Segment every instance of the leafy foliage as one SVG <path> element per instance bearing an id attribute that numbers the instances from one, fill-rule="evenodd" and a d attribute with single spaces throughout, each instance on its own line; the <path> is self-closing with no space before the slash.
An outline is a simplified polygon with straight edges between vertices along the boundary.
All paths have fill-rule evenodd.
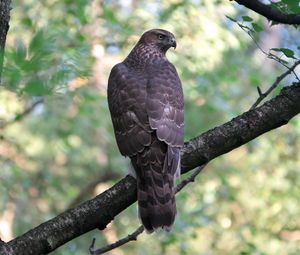
<path id="1" fill-rule="evenodd" d="M 228 1 L 102 1 L 73 1 L 65 0 L 25 1 L 15 0 L 13 8 L 7 43 L 3 76 L 3 85 L 0 89 L 0 120 L 4 123 L 15 120 L 1 129 L 0 152 L 1 165 L 0 186 L 0 226 L 6 226 L 11 232 L 0 232 L 1 238 L 5 240 L 21 234 L 66 209 L 84 187 L 109 171 L 114 171 L 122 177 L 128 171 L 128 161 L 120 156 L 114 138 L 106 101 L 106 90 L 107 78 L 111 67 L 126 56 L 143 31 L 156 26 L 174 31 L 179 45 L 175 52 L 169 52 L 168 57 L 176 66 L 184 86 L 185 102 L 186 140 L 191 138 L 249 109 L 257 97 L 257 87 L 265 91 L 284 67 L 268 59 L 257 47 L 253 39 L 268 52 L 277 53 L 279 58 L 288 63 L 299 56 L 296 43 L 300 35 L 293 29 L 270 27 L 257 15 L 236 8 Z M 300 118 L 289 125 L 264 136 L 214 161 L 200 177 L 196 183 L 178 195 L 178 216 L 172 232 L 141 236 L 138 241 L 122 247 L 115 254 L 299 254 L 299 217 L 300 209 L 298 205 L 300 160 L 299 156 Z M 86 254 L 93 235 L 97 235 L 98 245 L 103 245 L 129 233 L 139 224 L 135 204 L 119 216 L 102 234 L 98 230 L 72 241 L 52 254 Z M 293 1 L 281 0 L 275 6 L 296 13 L 300 11 Z M 84 198 L 92 196 L 111 186 L 116 180 L 101 182 Z M 20 119 L 20 114 L 40 98 L 44 101 L 32 109 L 26 117 Z"/>
<path id="2" fill-rule="evenodd" d="M 271 6 L 280 10 L 287 13 L 298 13 L 300 12 L 300 8 L 299 1 L 289 0 L 280 0 L 282 1 L 274 2 L 272 0 L 271 5 Z"/>

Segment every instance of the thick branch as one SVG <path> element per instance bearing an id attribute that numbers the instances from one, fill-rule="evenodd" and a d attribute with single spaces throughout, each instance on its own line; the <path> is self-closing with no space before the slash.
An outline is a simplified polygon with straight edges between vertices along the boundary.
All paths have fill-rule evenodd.
<path id="1" fill-rule="evenodd" d="M 288 121 L 300 112 L 300 102 L 299 98 L 300 94 L 300 82 L 290 87 L 285 88 L 281 91 L 280 95 L 266 102 L 261 106 L 248 111 L 226 123 L 207 132 L 198 137 L 195 138 L 186 143 L 182 151 L 182 172 L 184 173 L 198 166 L 249 142 L 259 136 L 269 131 L 277 128 L 288 123 Z"/>
<path id="2" fill-rule="evenodd" d="M 0 0 L 0 82 L 1 80 L 2 69 L 3 63 L 4 51 L 6 39 L 6 36 L 9 28 L 10 12 L 10 8 L 11 0 Z"/>
<path id="3" fill-rule="evenodd" d="M 6 244 L 5 248 L 11 248 L 13 254 L 21 254 L 25 255 L 30 254 L 46 254 L 54 250 L 65 243 L 95 228 L 104 229 L 108 223 L 114 219 L 114 217 L 136 201 L 136 183 L 134 178 L 130 176 L 126 176 L 122 180 L 106 191 L 93 199 L 63 213 L 20 236 Z M 220 126 L 210 130 L 186 143 L 182 151 L 182 171 L 184 173 L 240 146 L 267 132 L 283 125 L 300 112 L 300 82 L 290 87 L 283 89 L 279 96 L 265 103 L 261 106 L 245 113 Z M 5 246 L 0 247 L 0 254 L 5 254 L 1 248 Z"/>
<path id="4" fill-rule="evenodd" d="M 267 5 L 262 3 L 258 0 L 234 0 L 238 3 L 254 11 L 270 20 L 280 23 L 294 25 L 299 25 L 300 23 L 300 14 L 295 14 L 285 13 L 271 7 L 271 5 Z"/>

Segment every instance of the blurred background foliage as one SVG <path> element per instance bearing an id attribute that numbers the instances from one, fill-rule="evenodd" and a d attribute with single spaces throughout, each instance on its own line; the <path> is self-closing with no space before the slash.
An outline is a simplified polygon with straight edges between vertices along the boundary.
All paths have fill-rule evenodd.
<path id="1" fill-rule="evenodd" d="M 0 96 L 1 139 L 0 144 L 0 235 L 3 240 L 8 241 L 65 210 L 105 190 L 128 172 L 128 161 L 119 154 L 114 137 L 106 100 L 106 89 L 109 72 L 113 65 L 124 59 L 142 33 L 150 28 L 159 27 L 172 31 L 177 37 L 178 49 L 168 52 L 168 57 L 176 66 L 183 83 L 185 95 L 186 140 L 220 124 L 249 109 L 258 96 L 256 86 L 265 91 L 285 68 L 274 61 L 269 60 L 257 47 L 253 40 L 237 25 L 236 20 L 254 29 L 253 36 L 264 50 L 284 47 L 294 50 L 294 56 L 298 56 L 299 31 L 295 28 L 280 25 L 270 27 L 262 17 L 232 2 L 212 0 L 195 1 L 191 0 L 154 1 L 134 0 L 107 1 L 95 0 L 85 1 L 55 0 L 15 0 L 12 7 Z M 195 182 L 178 195 L 177 200 L 179 214 L 172 232 L 140 236 L 138 240 L 111 252 L 112 254 L 300 254 L 300 205 L 299 201 L 300 141 L 300 120 L 298 116 L 289 124 L 267 134 L 236 150 L 213 161 Z M 97 237 L 97 245 L 102 246 L 126 235 L 139 226 L 136 205 L 133 205 L 114 220 L 104 232 L 94 231 L 69 242 L 52 254 L 87 254 L 93 236 Z M 285 0 L 277 8 L 289 7 L 297 9 L 293 2 Z M 276 52 L 287 62 L 292 61 L 281 52 Z M 294 77 L 290 77 L 282 85 L 291 83 Z"/>

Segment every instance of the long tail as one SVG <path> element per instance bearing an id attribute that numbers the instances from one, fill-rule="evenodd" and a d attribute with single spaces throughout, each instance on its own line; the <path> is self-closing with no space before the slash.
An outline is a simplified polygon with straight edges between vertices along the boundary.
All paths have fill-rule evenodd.
<path id="1" fill-rule="evenodd" d="M 175 179 L 180 173 L 180 148 L 173 148 L 169 146 L 155 137 L 149 147 L 147 147 L 141 152 L 131 159 L 137 175 L 137 182 L 139 214 L 142 223 L 149 234 L 160 227 L 169 232 L 175 220 L 176 212 L 176 208 L 174 188 Z"/>

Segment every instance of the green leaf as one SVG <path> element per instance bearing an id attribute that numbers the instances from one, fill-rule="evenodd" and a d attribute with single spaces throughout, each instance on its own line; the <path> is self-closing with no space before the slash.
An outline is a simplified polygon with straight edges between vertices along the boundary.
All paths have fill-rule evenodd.
<path id="1" fill-rule="evenodd" d="M 23 62 L 25 60 L 27 52 L 26 48 L 23 42 L 24 41 L 18 40 L 17 39 L 16 46 L 16 53 L 15 51 L 16 55 L 15 56 L 16 62 L 22 61 Z"/>
<path id="2" fill-rule="evenodd" d="M 242 16 L 243 21 L 250 22 L 254 21 L 253 20 L 251 17 L 247 16 Z"/>
<path id="3" fill-rule="evenodd" d="M 252 25 L 253 29 L 257 32 L 259 32 L 263 31 L 263 28 L 258 24 L 253 22 Z"/>
<path id="4" fill-rule="evenodd" d="M 23 92 L 24 92 L 32 96 L 42 96 L 50 93 L 49 92 L 49 91 L 45 85 L 44 81 L 43 81 L 39 79 L 35 78 L 33 79 L 32 79 L 28 82 L 23 90 Z"/>
<path id="5" fill-rule="evenodd" d="M 43 30 L 39 30 L 33 37 L 29 45 L 29 52 L 32 54 L 42 48 L 44 43 L 44 32 Z"/>
<path id="6" fill-rule="evenodd" d="M 53 43 L 54 39 L 47 35 L 46 30 L 45 32 L 42 28 L 41 30 L 37 31 L 33 37 L 29 44 L 29 52 L 30 56 L 37 55 L 35 54 L 42 55 L 47 55 L 51 53 L 51 50 L 53 46 Z"/>
<path id="7" fill-rule="evenodd" d="M 271 50 L 279 52 L 282 52 L 286 57 L 295 59 L 294 55 L 294 51 L 290 49 L 286 48 L 272 48 Z"/>
<path id="8" fill-rule="evenodd" d="M 28 17 L 26 17 L 22 18 L 22 21 L 21 21 L 24 26 L 32 27 L 32 19 Z"/>
<path id="9" fill-rule="evenodd" d="M 294 13 L 299 13 L 300 9 L 299 2 L 298 0 L 281 0 L 282 3 L 286 4 L 286 5 L 289 10 L 290 11 Z"/>
<path id="10" fill-rule="evenodd" d="M 15 67 L 16 66 L 11 66 L 7 65 L 9 66 L 4 66 L 3 71 L 4 77 L 5 77 L 7 82 L 6 82 L 5 86 L 10 89 L 13 90 L 17 90 L 18 87 L 20 82 L 21 82 L 23 77 L 21 71 L 20 73 L 20 69 Z"/>
<path id="11" fill-rule="evenodd" d="M 112 10 L 113 9 L 111 9 L 104 4 L 102 8 L 103 12 L 103 14 L 106 20 L 113 24 L 117 24 L 119 23 L 117 18 L 115 14 Z"/>

